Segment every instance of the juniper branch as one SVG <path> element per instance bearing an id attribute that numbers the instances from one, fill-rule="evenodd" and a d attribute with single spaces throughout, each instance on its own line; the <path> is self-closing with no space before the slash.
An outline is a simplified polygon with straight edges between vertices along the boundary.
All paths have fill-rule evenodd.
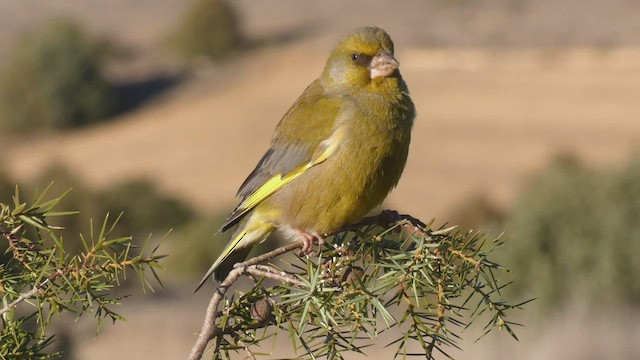
<path id="1" fill-rule="evenodd" d="M 485 272 L 504 269 L 487 259 L 487 255 L 503 242 L 496 240 L 492 246 L 485 246 L 484 235 L 454 232 L 454 227 L 432 230 L 430 226 L 412 216 L 387 210 L 378 215 L 365 218 L 336 232 L 330 245 L 326 244 L 317 259 L 301 258 L 298 264 L 291 262 L 282 270 L 264 263 L 302 246 L 302 242 L 292 243 L 267 253 L 237 264 L 215 291 L 209 303 L 199 336 L 190 353 L 190 360 L 201 359 L 209 343 L 214 339 L 213 358 L 229 358 L 229 352 L 244 349 L 251 355 L 251 348 L 272 335 L 266 329 L 272 327 L 289 331 L 294 349 L 303 349 L 312 358 L 323 357 L 343 359 L 346 351 L 362 352 L 363 345 L 358 344 L 366 338 L 375 338 L 380 326 L 404 328 L 401 337 L 388 345 L 399 343 L 396 356 L 408 356 L 408 342 L 418 342 L 427 358 L 433 358 L 435 350 L 449 357 L 441 346 L 457 346 L 455 328 L 465 328 L 485 311 L 494 317 L 488 327 L 506 328 L 514 338 L 503 317 L 505 312 L 525 304 L 510 305 L 501 299 L 499 282 Z M 229 295 L 229 288 L 243 275 L 252 275 L 257 283 L 247 292 L 238 292 L 238 297 Z M 467 302 L 480 297 L 476 310 L 463 307 Z M 264 288 L 264 278 L 276 280 L 279 284 Z M 266 301 L 272 304 L 267 310 L 261 305 Z M 398 310 L 405 315 L 400 318 L 393 317 Z M 463 318 L 465 311 L 472 316 L 468 321 Z M 483 291 L 481 286 L 487 286 L 494 291 Z M 258 329 L 265 329 L 263 335 L 258 335 Z M 259 315 L 258 309 L 269 316 Z"/>
<path id="2" fill-rule="evenodd" d="M 217 336 L 223 334 L 223 330 L 217 327 L 214 323 L 220 314 L 217 309 L 229 288 L 237 281 L 240 276 L 247 274 L 274 279 L 281 282 L 290 283 L 300 287 L 305 287 L 305 284 L 290 274 L 279 272 L 273 268 L 260 265 L 259 264 L 266 262 L 278 256 L 302 247 L 304 243 L 301 240 L 276 249 L 272 251 L 250 259 L 242 263 L 235 264 L 233 269 L 222 282 L 216 290 L 210 301 L 206 311 L 204 322 L 197 340 L 191 351 L 189 359 L 194 360 L 201 359 L 205 349 L 210 340 Z"/>
<path id="3" fill-rule="evenodd" d="M 52 281 L 59 276 L 64 273 L 58 269 L 55 273 L 50 276 L 27 292 L 19 294 L 19 297 L 1 309 L 0 310 L 0 316 L 14 308 L 19 304 L 24 301 L 34 297 L 40 293 L 41 293 L 43 289 L 48 283 Z"/>

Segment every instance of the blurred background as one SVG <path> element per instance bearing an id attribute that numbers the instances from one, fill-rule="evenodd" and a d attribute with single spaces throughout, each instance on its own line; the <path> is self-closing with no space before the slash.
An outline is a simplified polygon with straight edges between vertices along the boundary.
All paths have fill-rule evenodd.
<path id="1" fill-rule="evenodd" d="M 479 328 L 463 332 L 463 352 L 451 351 L 459 359 L 640 359 L 640 156 L 640 3 L 628 0 L 465 0 L 349 1 L 169 0 L 54 1 L 12 0 L 0 2 L 0 201 L 7 201 L 17 183 L 29 195 L 54 180 L 54 194 L 74 187 L 63 208 L 80 210 L 80 214 L 66 223 L 70 248 L 78 233 L 88 231 L 89 218 L 100 219 L 107 212 L 126 211 L 119 231 L 144 239 L 149 232 L 161 237 L 170 227 L 175 230 L 164 240 L 166 291 L 144 295 L 131 285 L 132 296 L 120 310 L 129 322 L 108 326 L 96 337 L 94 319 L 60 322 L 58 346 L 64 347 L 67 359 L 184 359 L 195 341 L 212 288 L 193 294 L 196 283 L 226 242 L 226 236 L 213 238 L 218 226 L 235 203 L 234 194 L 269 144 L 273 127 L 305 87 L 319 75 L 330 50 L 340 37 L 358 26 L 373 25 L 385 28 L 395 41 L 397 57 L 418 111 L 408 163 L 399 186 L 384 205 L 440 225 L 447 222 L 509 239 L 496 258 L 512 270 L 509 280 L 517 281 L 507 295 L 514 302 L 536 297 L 514 320 L 527 324 L 518 330 L 519 343 L 499 331 L 474 344 Z M 379 345 L 377 354 L 393 353 Z"/>

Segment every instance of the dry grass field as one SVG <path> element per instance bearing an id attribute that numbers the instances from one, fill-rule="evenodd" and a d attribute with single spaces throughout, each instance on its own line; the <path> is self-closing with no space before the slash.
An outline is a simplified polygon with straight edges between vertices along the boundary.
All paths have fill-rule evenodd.
<path id="1" fill-rule="evenodd" d="M 273 46 L 255 48 L 234 62 L 201 66 L 176 86 L 142 106 L 100 125 L 67 133 L 13 139 L 0 134 L 4 144 L 0 159 L 11 173 L 25 181 L 37 175 L 44 165 L 55 161 L 67 165 L 94 187 L 104 187 L 126 178 L 149 177 L 165 191 L 182 196 L 205 213 L 234 205 L 234 193 L 267 147 L 274 126 L 305 86 L 319 74 L 330 48 L 342 32 L 362 24 L 378 24 L 388 29 L 396 41 L 398 59 L 418 110 L 409 161 L 400 184 L 390 196 L 386 205 L 421 218 L 445 220 L 452 210 L 471 197 L 480 194 L 506 209 L 530 179 L 559 153 L 569 153 L 594 166 L 615 166 L 640 150 L 640 52 L 640 40 L 630 35 L 640 22 L 633 11 L 599 10 L 590 0 L 579 10 L 583 18 L 565 24 L 567 31 L 555 39 L 551 30 L 563 27 L 552 12 L 574 8 L 576 1 L 559 2 L 551 11 L 538 4 L 525 13 L 490 6 L 454 12 L 439 2 L 410 1 L 394 9 L 388 2 L 356 2 L 337 14 L 342 4 L 331 0 L 323 7 L 305 2 L 285 1 L 274 7 L 260 1 L 240 1 L 248 34 L 258 39 L 298 28 L 300 33 Z M 71 1 L 46 3 L 25 0 L 0 2 L 3 32 L 0 36 L 0 60 L 18 37 L 12 36 L 54 14 L 66 14 L 82 20 L 93 32 L 111 36 L 136 51 L 112 71 L 118 79 L 151 76 L 176 70 L 173 60 L 158 56 L 160 39 L 184 4 L 173 1 Z M 170 280 L 167 295 L 152 298 L 137 295 L 123 313 L 130 321 L 109 327 L 97 338 L 90 320 L 76 325 L 76 359 L 183 359 L 193 343 L 208 299 L 204 291 L 192 296 L 192 285 Z M 511 342 L 506 334 L 493 335 L 477 344 L 466 342 L 460 359 L 628 359 L 640 357 L 638 314 L 616 315 L 614 320 L 575 309 L 552 319 L 541 319 L 522 331 L 521 343 Z M 422 24 L 420 14 L 430 11 L 436 14 L 456 13 L 447 20 L 433 15 L 435 23 Z M 523 31 L 515 34 L 533 39 L 524 45 L 512 31 L 515 19 L 523 20 Z M 609 27 L 583 25 L 600 17 L 611 22 Z M 501 28 L 506 30 L 502 38 L 491 37 Z M 575 39 L 580 29 L 590 29 Z"/>

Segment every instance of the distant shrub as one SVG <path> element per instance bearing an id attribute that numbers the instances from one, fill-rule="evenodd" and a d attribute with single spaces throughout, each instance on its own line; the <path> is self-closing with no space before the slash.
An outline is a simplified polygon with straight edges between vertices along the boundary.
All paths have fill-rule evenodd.
<path id="1" fill-rule="evenodd" d="M 518 280 L 514 288 L 538 299 L 537 303 L 546 308 L 578 299 L 587 304 L 596 305 L 605 302 L 640 305 L 640 223 L 640 158 L 633 161 L 624 168 L 602 171 L 587 169 L 574 162 L 565 159 L 552 167 L 536 180 L 524 194 L 517 204 L 507 223 L 508 231 L 514 239 L 504 251 L 505 265 L 511 268 Z"/>
<path id="2" fill-rule="evenodd" d="M 195 216 L 194 211 L 179 199 L 166 195 L 159 191 L 154 184 L 147 180 L 131 180 L 114 186 L 107 190 L 100 193 L 97 197 L 106 212 L 118 214 L 123 211 L 125 215 L 120 222 L 120 228 L 130 234 L 143 236 L 151 232 L 158 231 L 164 232 L 172 228 L 177 228 L 185 224 Z"/>
<path id="3" fill-rule="evenodd" d="M 68 128 L 87 124 L 104 118 L 115 112 L 116 98 L 113 90 L 105 80 L 101 71 L 107 48 L 106 43 L 89 39 L 78 25 L 66 20 L 57 20 L 50 23 L 41 30 L 24 39 L 11 55 L 8 66 L 4 71 L 0 80 L 0 126 L 6 129 L 14 129 L 28 131 L 45 128 Z"/>
<path id="4" fill-rule="evenodd" d="M 97 199 L 94 191 L 87 187 L 79 177 L 64 166 L 55 164 L 49 167 L 31 183 L 25 184 L 20 184 L 20 189 L 21 197 L 29 201 L 34 199 L 34 195 L 41 192 L 48 187 L 50 193 L 62 194 L 71 189 L 68 193 L 62 200 L 58 208 L 61 210 L 68 210 L 72 209 L 79 213 L 71 216 L 57 217 L 50 218 L 51 224 L 65 229 L 60 233 L 70 239 L 77 239 L 77 235 L 81 233 L 89 233 L 89 224 L 92 219 L 96 221 L 105 215 L 106 211 Z M 69 240 L 64 243 L 67 250 L 72 253 L 80 249 L 81 245 L 79 241 L 75 242 Z"/>
<path id="5" fill-rule="evenodd" d="M 117 184 L 106 190 L 98 191 L 91 189 L 85 185 L 77 175 L 60 165 L 53 165 L 30 184 L 20 184 L 20 191 L 25 199 L 32 199 L 32 195 L 48 186 L 51 193 L 62 193 L 72 188 L 57 207 L 61 210 L 75 209 L 79 213 L 75 215 L 56 218 L 51 218 L 51 225 L 63 227 L 62 235 L 75 240 L 78 234 L 89 232 L 88 223 L 100 221 L 108 212 L 112 219 L 124 213 L 113 236 L 121 236 L 134 235 L 136 243 L 143 242 L 149 233 L 162 235 L 171 228 L 178 228 L 190 221 L 194 216 L 194 211 L 189 207 L 177 199 L 162 193 L 150 182 L 146 180 L 132 180 Z M 80 242 L 70 242 L 64 242 L 68 252 L 72 252 L 80 249 Z"/>
<path id="6" fill-rule="evenodd" d="M 225 0 L 197 0 L 188 10 L 174 31 L 169 37 L 168 42 L 169 46 L 182 56 L 187 58 L 204 57 L 212 59 L 220 59 L 227 56 L 239 48 L 242 43 L 242 37 L 237 13 L 231 4 Z"/>
<path id="7" fill-rule="evenodd" d="M 504 212 L 494 204 L 486 195 L 478 194 L 467 199 L 452 210 L 447 218 L 451 224 L 457 224 L 458 228 L 463 231 L 469 230 L 484 231 L 492 230 L 504 221 Z"/>

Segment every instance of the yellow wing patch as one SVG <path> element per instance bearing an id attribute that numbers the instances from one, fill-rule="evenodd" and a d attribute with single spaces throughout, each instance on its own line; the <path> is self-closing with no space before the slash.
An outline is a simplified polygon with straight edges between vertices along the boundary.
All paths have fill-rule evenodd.
<path id="1" fill-rule="evenodd" d="M 253 208 L 258 204 L 284 186 L 289 183 L 309 169 L 327 160 L 335 151 L 339 144 L 342 137 L 342 131 L 336 131 L 330 138 L 322 142 L 317 152 L 322 151 L 316 156 L 315 154 L 310 162 L 300 165 L 290 172 L 284 175 L 280 174 L 274 176 L 267 181 L 246 198 L 238 207 L 239 212 L 236 216 L 241 216 Z"/>

